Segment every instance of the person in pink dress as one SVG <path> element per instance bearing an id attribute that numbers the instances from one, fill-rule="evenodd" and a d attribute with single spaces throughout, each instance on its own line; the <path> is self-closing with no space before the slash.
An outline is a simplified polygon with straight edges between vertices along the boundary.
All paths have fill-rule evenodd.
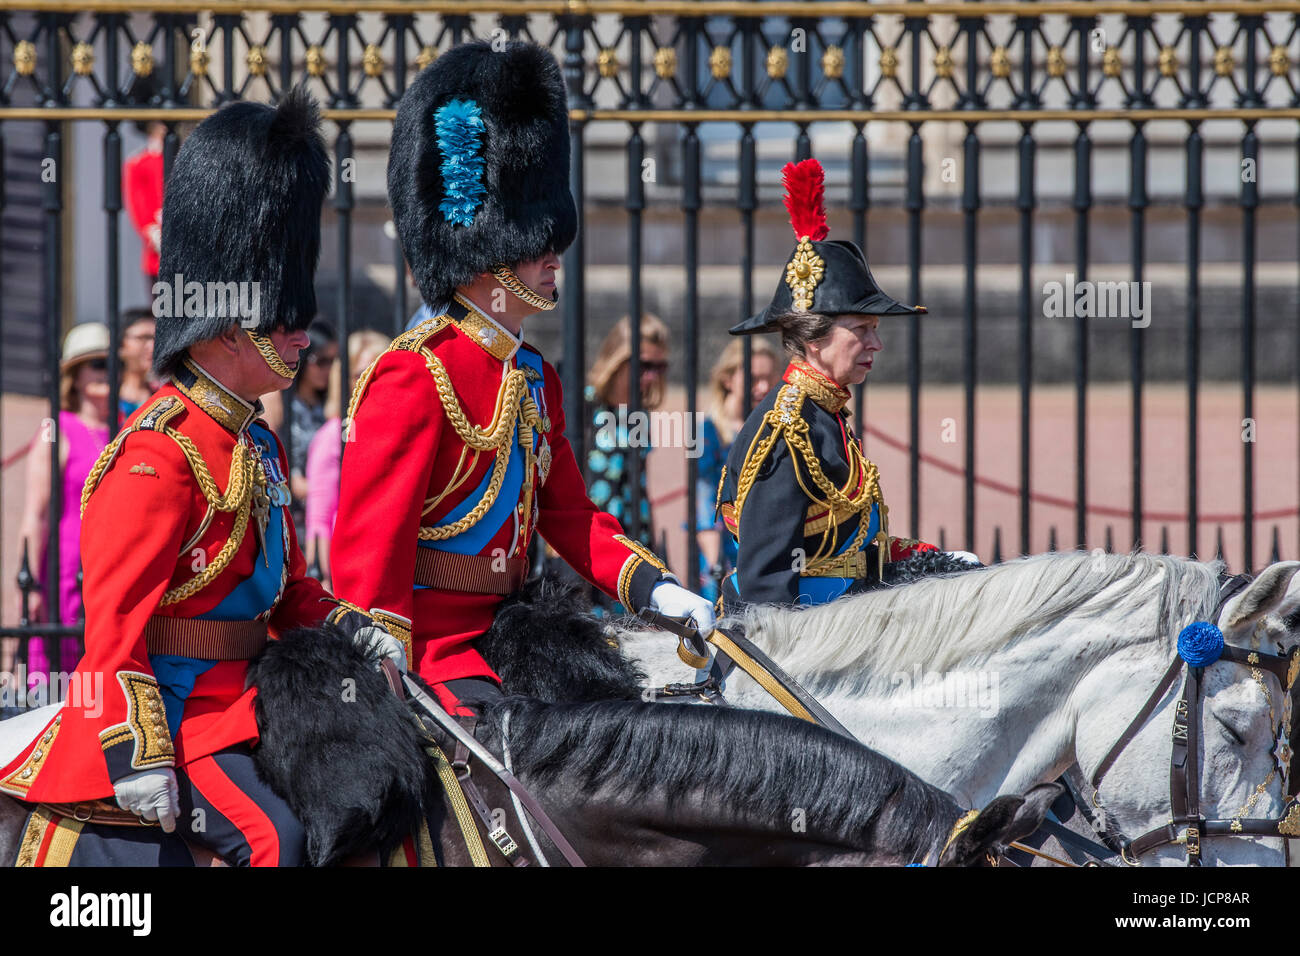
<path id="1" fill-rule="evenodd" d="M 305 507 L 306 548 L 305 557 L 309 568 L 319 567 L 321 581 L 327 586 L 330 579 L 329 546 L 338 509 L 342 443 L 342 418 L 345 411 L 341 380 L 340 363 L 335 362 L 332 370 L 324 407 L 327 420 L 314 436 L 308 447 L 305 475 L 307 484 Z M 374 362 L 388 347 L 391 341 L 387 336 L 372 330 L 361 330 L 348 336 L 348 360 L 350 375 L 349 396 L 365 368 Z"/>
<path id="2" fill-rule="evenodd" d="M 60 369 L 61 409 L 56 423 L 44 421 L 27 457 L 26 500 L 19 547 L 26 547 L 36 580 L 45 581 L 50 488 L 50 459 L 48 442 L 58 440 L 62 479 L 62 495 L 58 533 L 59 551 L 58 610 L 60 623 L 69 624 L 82 619 L 83 611 L 78 576 L 80 568 L 81 493 L 89 472 L 109 439 L 109 423 L 107 362 L 109 339 L 107 327 L 100 323 L 85 323 L 74 326 L 65 338 Z M 51 659 L 52 640 L 31 639 L 28 646 L 28 681 L 55 671 L 72 672 L 81 654 L 81 640 L 76 637 L 58 638 L 56 659 Z M 31 620 L 47 620 L 43 590 L 31 594 Z"/>

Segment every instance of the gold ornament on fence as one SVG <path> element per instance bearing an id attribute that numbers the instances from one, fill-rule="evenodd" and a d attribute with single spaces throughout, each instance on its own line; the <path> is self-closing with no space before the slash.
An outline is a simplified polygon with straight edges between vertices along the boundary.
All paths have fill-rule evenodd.
<path id="1" fill-rule="evenodd" d="M 424 46 L 416 58 L 417 67 L 422 70 L 431 65 L 438 56 L 438 52 L 436 48 L 432 46 Z"/>
<path id="2" fill-rule="evenodd" d="M 669 79 L 674 76 L 677 68 L 677 57 L 675 49 L 671 47 L 661 47 L 656 50 L 653 60 L 655 72 L 662 79 Z"/>
<path id="3" fill-rule="evenodd" d="M 936 51 L 933 62 L 934 69 L 939 78 L 948 79 L 952 78 L 954 65 L 950 50 L 945 46 L 940 46 Z"/>
<path id="4" fill-rule="evenodd" d="M 254 76 L 260 77 L 265 75 L 267 70 L 267 59 L 265 47 L 260 45 L 255 45 L 250 47 L 247 54 L 246 59 L 247 66 L 250 74 Z"/>
<path id="5" fill-rule="evenodd" d="M 838 79 L 844 74 L 845 58 L 842 49 L 836 45 L 828 45 L 821 58 L 822 71 L 827 78 Z"/>
<path id="6" fill-rule="evenodd" d="M 1165 77 L 1172 77 L 1176 75 L 1179 67 L 1177 53 L 1174 47 L 1170 46 L 1165 46 L 1160 50 L 1158 58 L 1158 68 L 1161 75 Z"/>
<path id="7" fill-rule="evenodd" d="M 616 50 L 610 47 L 600 48 L 597 57 L 597 70 L 600 76 L 607 79 L 617 76 L 620 66 Z"/>
<path id="8" fill-rule="evenodd" d="M 196 49 L 191 49 L 190 60 L 190 69 L 191 73 L 198 77 L 206 76 L 210 62 L 210 56 L 205 48 L 200 47 Z"/>
<path id="9" fill-rule="evenodd" d="M 36 68 L 37 54 L 35 46 L 32 42 L 24 40 L 18 42 L 15 46 L 13 54 L 13 61 L 16 72 L 23 76 L 29 76 L 33 74 Z"/>
<path id="10" fill-rule="evenodd" d="M 1066 62 L 1064 52 L 1062 48 L 1058 46 L 1054 46 L 1049 48 L 1047 55 L 1047 60 L 1046 64 L 1048 75 L 1054 78 L 1059 78 L 1064 76 L 1066 72 Z"/>
<path id="11" fill-rule="evenodd" d="M 725 46 L 715 46 L 710 53 L 709 62 L 711 74 L 715 79 L 724 79 L 728 77 L 732 68 L 732 55 L 730 49 Z"/>
<path id="12" fill-rule="evenodd" d="M 894 48 L 884 48 L 881 52 L 879 65 L 882 76 L 888 79 L 895 79 L 899 63 L 897 54 Z"/>
<path id="13" fill-rule="evenodd" d="M 1269 64 L 1271 72 L 1276 76 L 1284 76 L 1289 72 L 1290 66 L 1289 56 L 1286 47 L 1282 45 L 1276 45 L 1271 48 L 1269 59 Z"/>
<path id="14" fill-rule="evenodd" d="M 1009 54 L 1007 48 L 1003 46 L 995 46 L 991 54 L 991 71 L 995 78 L 1005 79 L 1010 77 L 1012 68 Z"/>
<path id="15" fill-rule="evenodd" d="M 84 76 L 93 73 L 94 55 L 93 47 L 88 42 L 78 42 L 73 48 L 71 55 L 71 61 L 74 73 Z"/>
<path id="16" fill-rule="evenodd" d="M 1222 77 L 1231 76 L 1235 69 L 1235 63 L 1233 53 L 1231 47 L 1221 47 L 1215 50 L 1214 61 L 1214 69 L 1216 74 Z"/>
<path id="17" fill-rule="evenodd" d="M 305 54 L 305 67 L 309 75 L 315 77 L 323 76 L 326 71 L 326 63 L 324 50 L 320 45 L 312 44 L 307 47 Z"/>
<path id="18" fill-rule="evenodd" d="M 365 74 L 370 77 L 378 77 L 383 74 L 385 65 L 383 55 L 379 46 L 375 44 L 367 44 L 363 50 L 362 64 Z"/>
<path id="19" fill-rule="evenodd" d="M 792 291 L 794 311 L 805 312 L 812 308 L 814 291 L 824 274 L 824 260 L 817 255 L 807 235 L 800 239 L 794 256 L 787 267 L 786 282 Z"/>
<path id="20" fill-rule="evenodd" d="M 149 44 L 142 42 L 137 42 L 132 49 L 131 56 L 131 64 L 133 72 L 136 76 L 146 77 L 152 74 L 154 64 L 153 51 Z"/>
<path id="21" fill-rule="evenodd" d="M 1108 47 L 1103 54 L 1102 63 L 1103 75 L 1114 78 L 1120 76 L 1122 72 L 1122 62 L 1119 50 L 1114 47 Z"/>
<path id="22" fill-rule="evenodd" d="M 789 59 L 786 49 L 781 46 L 773 46 L 767 52 L 765 65 L 768 76 L 773 79 L 783 79 L 788 71 Z"/>

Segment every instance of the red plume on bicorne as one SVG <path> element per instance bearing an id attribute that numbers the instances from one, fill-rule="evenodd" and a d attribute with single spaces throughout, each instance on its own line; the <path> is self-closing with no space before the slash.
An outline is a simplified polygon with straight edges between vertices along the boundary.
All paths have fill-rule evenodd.
<path id="1" fill-rule="evenodd" d="M 824 203 L 824 170 L 816 159 L 811 158 L 797 163 L 787 163 L 783 169 L 783 181 L 786 192 L 784 200 L 797 241 L 806 236 L 815 241 L 823 240 L 828 233 Z"/>

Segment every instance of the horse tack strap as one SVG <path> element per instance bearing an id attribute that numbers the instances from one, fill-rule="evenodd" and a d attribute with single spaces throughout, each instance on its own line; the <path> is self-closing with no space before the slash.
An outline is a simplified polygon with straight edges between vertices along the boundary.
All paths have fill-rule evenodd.
<path id="1" fill-rule="evenodd" d="M 1155 710 L 1164 695 L 1182 670 L 1183 662 L 1181 657 L 1175 657 L 1160 682 L 1138 714 L 1107 753 L 1091 776 L 1090 783 L 1094 790 L 1098 789 L 1103 777 L 1120 754 L 1133 739 Z"/>
<path id="2" fill-rule="evenodd" d="M 456 739 L 452 765 L 461 788 L 470 804 L 481 821 L 489 839 L 513 867 L 524 867 L 530 865 L 528 859 L 519 851 L 519 847 L 503 826 L 494 824 L 491 811 L 472 777 L 469 763 L 470 753 L 464 743 Z M 478 721 L 474 718 L 463 718 L 467 733 L 471 734 Z"/>
<path id="3" fill-rule="evenodd" d="M 430 741 L 424 750 L 434 761 L 440 780 L 447 795 L 460 828 L 473 866 L 478 867 L 490 867 L 491 865 L 479 834 L 464 793 L 456 774 L 445 754 L 437 744 Z"/>

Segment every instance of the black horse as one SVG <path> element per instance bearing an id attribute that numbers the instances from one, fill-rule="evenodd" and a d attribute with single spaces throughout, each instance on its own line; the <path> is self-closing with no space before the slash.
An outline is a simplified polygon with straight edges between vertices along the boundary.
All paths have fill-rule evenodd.
<path id="1" fill-rule="evenodd" d="M 528 690 L 486 709 L 476 737 L 500 759 L 508 745 L 512 770 L 549 814 L 583 859 L 591 865 L 717 865 L 907 864 L 982 865 L 1012 841 L 1035 830 L 1057 789 L 1041 787 L 1024 797 L 1002 795 L 960 829 L 963 807 L 891 760 L 819 727 L 778 714 L 642 702 L 640 674 L 622 657 L 595 619 L 574 615 L 573 595 L 546 582 L 506 605 L 480 647 L 509 688 Z M 410 833 L 425 833 L 438 865 L 469 865 L 472 855 L 431 763 L 432 745 L 452 754 L 452 739 L 434 725 L 421 723 L 364 656 L 331 628 L 299 630 L 271 644 L 250 669 L 262 741 L 255 751 L 260 774 L 293 808 L 308 829 L 308 857 L 315 866 L 393 856 Z M 507 789 L 491 773 L 476 767 L 473 775 L 485 801 L 522 846 L 525 835 Z M 7 798 L 0 802 L 0 860 L 14 861 L 30 807 Z M 156 841 L 160 862 L 184 859 L 171 838 L 154 829 L 87 826 L 102 839 Z M 528 855 L 560 860 L 560 853 L 538 828 Z M 489 862 L 504 866 L 507 860 L 488 842 Z"/>

